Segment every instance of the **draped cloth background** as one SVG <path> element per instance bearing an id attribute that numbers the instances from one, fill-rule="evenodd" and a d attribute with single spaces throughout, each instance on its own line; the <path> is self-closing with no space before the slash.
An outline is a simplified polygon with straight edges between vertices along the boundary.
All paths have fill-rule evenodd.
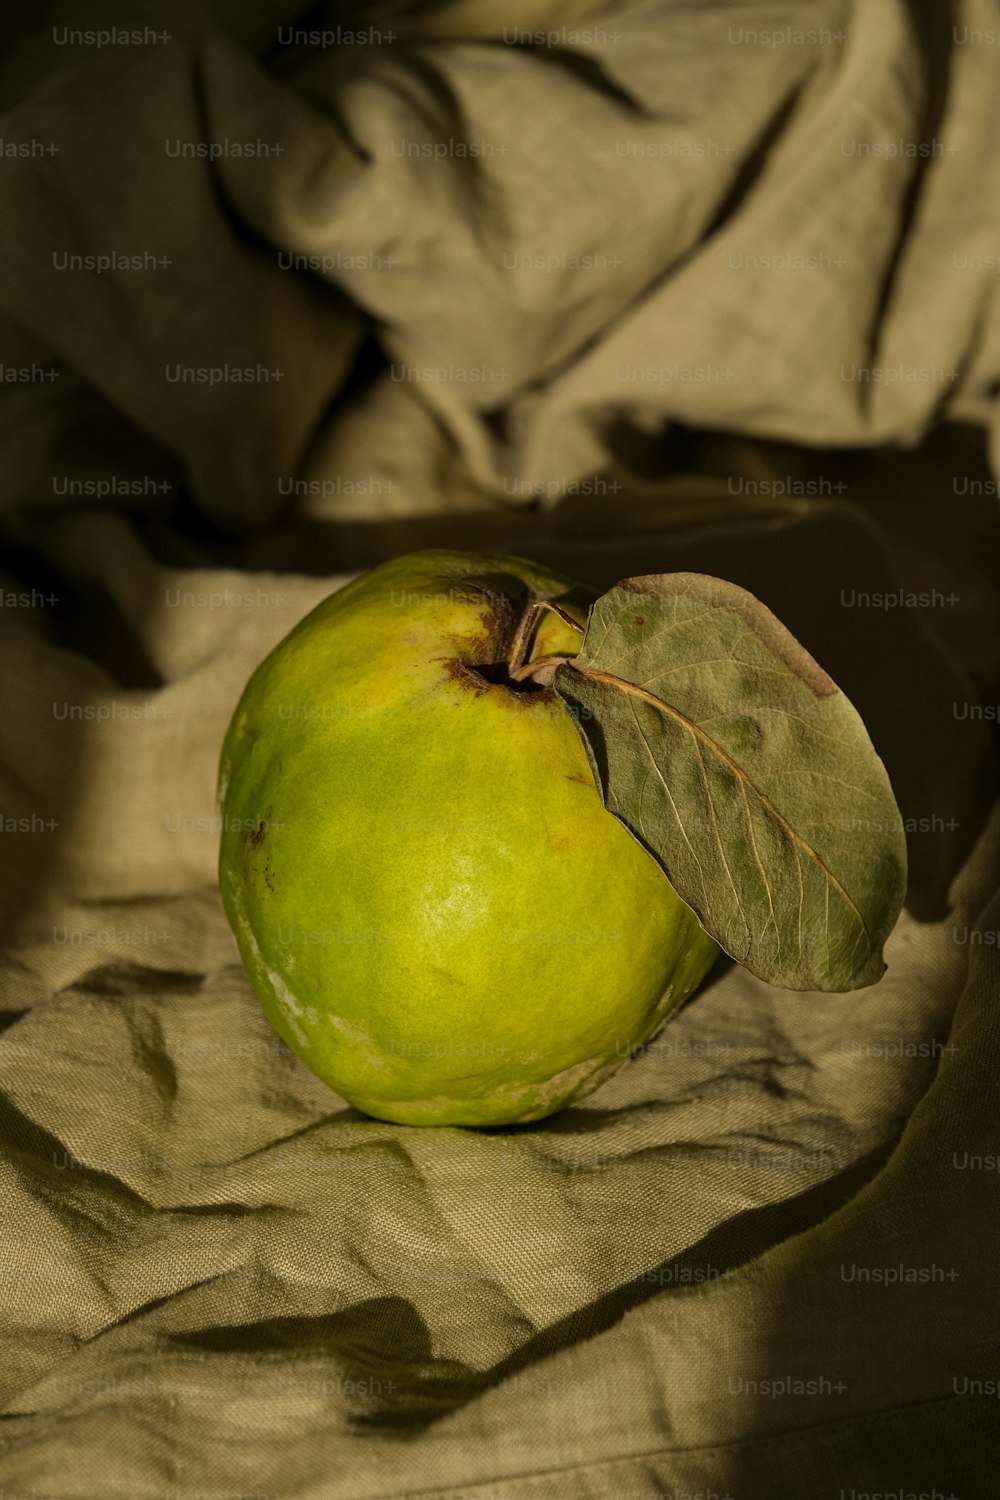
<path id="1" fill-rule="evenodd" d="M 219 0 L 215 7 L 54 5 L 12 38 L 0 75 L 6 232 L 0 244 L 0 500 L 6 557 L 0 618 L 2 898 L 0 1480 L 7 1495 L 375 1500 L 414 1494 L 505 1500 L 701 1496 L 803 1500 L 847 1490 L 991 1496 L 998 1441 L 1000 946 L 995 724 L 1000 696 L 998 568 L 1000 189 L 995 7 L 986 1 L 576 5 L 513 0 L 502 19 L 485 3 L 314 8 Z M 843 997 L 781 993 L 724 963 L 695 1000 L 589 1101 L 537 1126 L 512 1131 L 412 1130 L 366 1120 L 325 1089 L 269 1031 L 241 969 L 215 890 L 214 776 L 221 734 L 251 668 L 311 606 L 363 566 L 422 544 L 521 550 L 604 587 L 629 573 L 691 567 L 751 586 L 809 646 L 858 705 L 890 770 L 910 837 L 911 889 L 878 986 Z M 87 45 L 73 31 L 118 26 L 142 36 Z"/>

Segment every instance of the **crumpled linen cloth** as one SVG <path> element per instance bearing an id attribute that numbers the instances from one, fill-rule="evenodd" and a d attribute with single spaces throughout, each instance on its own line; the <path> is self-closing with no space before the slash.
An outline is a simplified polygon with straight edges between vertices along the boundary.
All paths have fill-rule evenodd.
<path id="1" fill-rule="evenodd" d="M 995 404 L 998 376 L 995 7 L 897 4 L 540 6 L 523 0 L 501 21 L 484 5 L 329 7 L 304 19 L 290 6 L 144 7 L 142 43 L 73 44 L 62 29 L 139 25 L 125 8 L 52 7 L 51 29 L 20 32 L 0 73 L 4 141 L 30 148 L 2 159 L 11 229 L 0 244 L 3 600 L 0 624 L 3 997 L 0 1007 L 0 1334 L 0 1482 L 6 1495 L 374 1500 L 398 1497 L 799 1500 L 851 1491 L 992 1496 L 998 1440 L 998 843 L 994 712 L 999 698 Z M 630 573 L 696 566 L 755 588 L 859 705 L 892 775 L 911 837 L 911 890 L 879 985 L 846 996 L 790 995 L 722 962 L 696 999 L 590 1100 L 539 1125 L 513 1131 L 412 1130 L 367 1120 L 322 1086 L 268 1028 L 243 973 L 215 891 L 214 767 L 228 718 L 253 666 L 305 612 L 360 567 L 425 540 L 524 551 L 605 587 Z M 138 256 L 139 265 L 103 269 L 69 257 Z"/>

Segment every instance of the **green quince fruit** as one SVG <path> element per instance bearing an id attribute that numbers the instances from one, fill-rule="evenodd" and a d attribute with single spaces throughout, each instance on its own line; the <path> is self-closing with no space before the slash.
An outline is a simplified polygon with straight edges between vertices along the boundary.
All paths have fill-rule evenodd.
<path id="1" fill-rule="evenodd" d="M 274 1029 L 314 1072 L 357 1109 L 383 1120 L 418 1125 L 494 1126 L 542 1119 L 596 1089 L 694 991 L 720 951 L 652 857 L 604 807 L 578 725 L 543 672 L 516 680 L 509 668 L 518 625 L 531 662 L 578 651 L 587 613 L 593 594 L 525 559 L 432 549 L 386 562 L 332 595 L 301 621 L 258 667 L 242 695 L 223 745 L 218 786 L 223 825 L 219 868 L 222 899 L 253 987 Z M 525 610 L 535 601 L 558 601 L 561 613 L 545 608 L 524 641 Z"/>

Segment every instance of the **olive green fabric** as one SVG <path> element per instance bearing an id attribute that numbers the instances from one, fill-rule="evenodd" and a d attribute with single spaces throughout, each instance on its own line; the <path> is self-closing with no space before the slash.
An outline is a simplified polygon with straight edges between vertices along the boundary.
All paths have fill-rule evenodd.
<path id="1" fill-rule="evenodd" d="M 1000 894 L 995 728 L 1000 691 L 996 476 L 988 466 L 999 365 L 994 15 L 986 3 L 797 6 L 793 25 L 830 38 L 779 40 L 787 7 L 633 4 L 604 12 L 557 4 L 375 5 L 304 21 L 261 3 L 142 9 L 168 39 L 88 49 L 58 40 L 58 27 L 140 24 L 121 7 L 62 6 L 16 38 L 1 72 L 4 142 L 42 145 L 0 160 L 9 214 L 0 252 L 0 364 L 0 426 L 5 567 L 0 625 L 3 996 L 0 1006 L 0 1498 L 374 1500 L 443 1496 L 479 1500 L 841 1500 L 866 1493 L 991 1498 L 1000 1443 L 998 1326 Z M 381 1125 L 345 1107 L 270 1031 L 244 974 L 216 892 L 215 770 L 223 733 L 250 671 L 297 620 L 361 566 L 431 543 L 522 552 L 599 587 L 636 572 L 692 567 L 742 582 L 773 607 L 853 698 L 890 770 L 910 838 L 911 888 L 880 985 L 846 996 L 784 994 L 726 963 L 641 1053 L 584 1103 L 536 1126 L 480 1132 Z M 278 48 L 276 31 L 289 25 L 394 29 L 393 43 Z M 139 270 L 59 269 L 62 254 L 163 257 Z M 165 142 L 280 145 L 273 155 L 177 156 Z M 327 256 L 326 270 L 281 263 L 282 254 Z M 904 141 L 942 143 L 922 156 L 887 149 Z M 559 33 L 531 49 L 516 31 Z"/>

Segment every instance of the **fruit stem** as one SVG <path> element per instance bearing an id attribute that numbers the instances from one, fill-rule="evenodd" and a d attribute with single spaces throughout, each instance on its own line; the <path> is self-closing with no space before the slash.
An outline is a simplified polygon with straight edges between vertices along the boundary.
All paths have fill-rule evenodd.
<path id="1" fill-rule="evenodd" d="M 516 681 L 521 681 L 530 676 L 545 677 L 546 682 L 550 682 L 555 669 L 560 665 L 571 662 L 573 658 L 567 654 L 542 657 L 516 667 L 510 667 L 509 676 Z"/>
<path id="2" fill-rule="evenodd" d="M 539 616 L 543 609 L 549 609 L 582 636 L 586 631 L 568 612 L 552 601 L 540 600 L 532 603 L 524 611 L 513 640 L 508 660 L 508 670 L 511 678 L 518 681 L 534 674 L 535 669 L 568 660 L 566 656 L 542 658 L 535 662 L 527 662 Z"/>
<path id="3" fill-rule="evenodd" d="M 580 624 L 570 613 L 553 601 L 542 601 L 541 607 L 547 607 L 572 628 L 582 637 L 585 633 L 585 627 Z"/>

